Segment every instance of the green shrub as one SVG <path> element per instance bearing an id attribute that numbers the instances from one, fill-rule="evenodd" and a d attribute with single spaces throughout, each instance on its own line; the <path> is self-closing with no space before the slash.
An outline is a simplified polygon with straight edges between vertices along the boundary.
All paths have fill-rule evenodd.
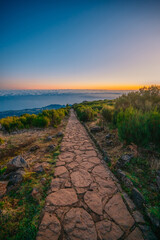
<path id="1" fill-rule="evenodd" d="M 160 110 L 160 86 L 151 86 L 149 87 L 145 87 L 138 90 L 140 91 L 133 92 L 129 92 L 127 95 L 125 94 L 116 99 L 115 108 L 118 110 L 122 109 L 124 110 L 131 106 L 136 109 L 141 110 L 144 112 L 154 110 L 156 107 L 159 112 Z"/>
<path id="2" fill-rule="evenodd" d="M 117 119 L 118 133 L 121 140 L 126 141 L 126 143 L 134 143 L 140 146 L 145 146 L 152 142 L 153 143 L 158 146 L 160 143 L 160 114 L 156 111 L 145 112 L 145 113 L 139 110 L 138 110 L 131 107 L 125 110 L 125 111 L 121 110 L 118 114 Z"/>
<path id="3" fill-rule="evenodd" d="M 55 127 L 59 124 L 64 117 L 64 116 L 68 114 L 69 112 L 70 107 L 67 107 L 67 110 L 66 108 L 55 110 L 45 110 L 37 115 L 33 114 L 23 114 L 22 116 L 18 117 L 8 117 L 0 120 L 0 123 L 4 129 L 8 132 L 10 132 L 21 129 L 35 127 L 40 127 L 45 128 L 43 127 L 48 127 L 49 125 L 50 124 Z"/>
<path id="4" fill-rule="evenodd" d="M 113 118 L 114 108 L 110 106 L 107 106 L 103 107 L 102 111 L 102 115 L 105 120 L 109 122 L 112 122 Z"/>
<path id="5" fill-rule="evenodd" d="M 86 121 L 90 121 L 94 119 L 95 114 L 92 108 L 91 107 L 87 107 L 81 106 L 79 107 L 77 107 L 76 110 L 78 116 L 80 120 L 86 122 Z"/>
<path id="6" fill-rule="evenodd" d="M 36 127 L 45 128 L 43 127 L 48 127 L 49 123 L 50 122 L 48 118 L 44 116 L 40 116 L 38 115 L 33 121 L 33 126 Z"/>

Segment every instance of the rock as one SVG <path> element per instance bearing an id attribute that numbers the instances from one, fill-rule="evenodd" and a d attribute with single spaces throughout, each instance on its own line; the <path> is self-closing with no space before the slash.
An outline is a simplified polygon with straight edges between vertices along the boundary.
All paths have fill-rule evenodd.
<path id="1" fill-rule="evenodd" d="M 102 200 L 100 196 L 96 193 L 92 191 L 87 191 L 84 196 L 84 200 L 85 202 L 91 210 L 99 215 L 102 215 L 102 211 L 103 209 L 102 204 Z"/>
<path id="2" fill-rule="evenodd" d="M 108 134 L 107 134 L 105 138 L 107 139 L 107 140 L 111 138 L 112 135 L 110 133 Z"/>
<path id="3" fill-rule="evenodd" d="M 46 200 L 48 203 L 56 206 L 69 206 L 77 202 L 78 201 L 77 196 L 75 190 L 71 188 L 72 189 L 61 189 L 53 193 L 49 194 Z"/>
<path id="4" fill-rule="evenodd" d="M 117 175 L 118 177 L 123 183 L 126 187 L 132 188 L 133 187 L 133 183 L 132 182 L 126 175 L 122 170 L 118 169 L 117 171 Z"/>
<path id="5" fill-rule="evenodd" d="M 33 171 L 37 173 L 43 173 L 44 171 L 44 169 L 42 165 L 40 164 L 36 164 L 38 165 L 34 166 Z"/>
<path id="6" fill-rule="evenodd" d="M 4 196 L 7 190 L 8 181 L 0 181 L 0 198 Z"/>
<path id="7" fill-rule="evenodd" d="M 123 192 L 123 197 L 127 205 L 131 211 L 135 210 L 136 208 L 135 204 L 133 202 L 125 192 Z"/>
<path id="8" fill-rule="evenodd" d="M 129 235 L 126 239 L 127 240 L 137 240 L 135 239 L 140 240 L 144 240 L 144 239 L 140 230 L 138 230 L 140 229 L 136 227 Z"/>
<path id="9" fill-rule="evenodd" d="M 143 223 L 144 225 L 145 221 L 142 215 L 139 211 L 134 211 L 133 214 L 133 216 L 136 222 L 139 223 Z"/>
<path id="10" fill-rule="evenodd" d="M 94 223 L 91 216 L 82 208 L 73 208 L 68 212 L 66 213 L 63 224 L 66 235 L 67 235 L 65 239 L 80 240 L 97 240 L 97 235 Z"/>
<path id="11" fill-rule="evenodd" d="M 41 148 L 37 145 L 34 146 L 33 145 L 30 149 L 31 152 L 35 151 Z"/>
<path id="12" fill-rule="evenodd" d="M 45 213 L 42 220 L 36 240 L 47 240 L 49 239 L 58 240 L 61 232 L 61 225 L 59 221 L 55 215 L 47 212 L 45 212 Z"/>
<path id="13" fill-rule="evenodd" d="M 113 142 L 112 140 L 107 140 L 106 143 L 107 146 L 112 146 Z"/>
<path id="14" fill-rule="evenodd" d="M 49 151 L 50 152 L 55 150 L 56 145 L 52 144 L 50 145 L 48 145 L 46 149 L 47 153 Z"/>
<path id="15" fill-rule="evenodd" d="M 52 141 L 53 137 L 54 136 L 47 136 L 45 140 L 48 141 Z"/>
<path id="16" fill-rule="evenodd" d="M 157 176 L 156 178 L 156 182 L 159 190 L 160 192 L 160 176 Z"/>
<path id="17" fill-rule="evenodd" d="M 59 132 L 55 135 L 58 137 L 63 137 L 64 133 L 63 135 L 63 132 Z"/>
<path id="18" fill-rule="evenodd" d="M 47 178 L 41 178 L 40 180 L 43 185 L 45 184 L 47 180 L 45 179 Z"/>
<path id="19" fill-rule="evenodd" d="M 15 185 L 20 183 L 21 181 L 22 183 L 23 177 L 25 173 L 23 170 L 19 169 L 17 171 L 13 172 L 12 172 L 8 175 L 9 181 L 9 185 Z"/>
<path id="20" fill-rule="evenodd" d="M 132 217 L 126 207 L 122 199 L 122 198 L 118 192 L 117 194 L 112 197 L 106 205 L 105 208 L 106 213 L 123 229 L 126 230 L 128 230 L 133 226 L 134 222 L 133 218 Z"/>
<path id="21" fill-rule="evenodd" d="M 40 200 L 41 196 L 41 195 L 38 189 L 37 188 L 33 188 L 33 189 L 31 194 L 34 199 L 39 200 Z"/>
<path id="22" fill-rule="evenodd" d="M 123 234 L 123 232 L 115 223 L 110 221 L 107 219 L 104 220 L 96 223 L 96 227 L 99 239 L 104 240 L 115 240 L 120 239 L 120 238 Z"/>
<path id="23" fill-rule="evenodd" d="M 131 154 L 125 154 L 121 156 L 117 162 L 116 165 L 117 168 L 122 168 L 128 163 L 132 160 L 130 159 L 133 159 L 133 155 Z"/>
<path id="24" fill-rule="evenodd" d="M 133 188 L 132 191 L 131 196 L 132 194 L 132 198 L 134 202 L 138 208 L 143 208 L 143 205 L 145 202 L 143 195 L 135 188 Z"/>
<path id="25" fill-rule="evenodd" d="M 99 126 L 95 126 L 91 128 L 90 127 L 90 131 L 93 133 L 101 132 L 103 129 Z"/>
<path id="26" fill-rule="evenodd" d="M 24 158 L 23 157 L 19 155 L 19 156 L 16 157 L 9 161 L 7 165 L 7 172 L 14 171 L 20 168 L 24 168 L 28 167 L 28 165 Z"/>
<path id="27" fill-rule="evenodd" d="M 100 159 L 97 157 L 91 157 L 87 158 L 87 161 L 95 164 L 99 164 L 100 163 Z"/>
<path id="28" fill-rule="evenodd" d="M 87 187 L 91 184 L 92 180 L 91 175 L 85 170 L 80 170 L 78 171 L 72 172 L 71 174 L 71 178 L 72 184 L 76 187 Z"/>

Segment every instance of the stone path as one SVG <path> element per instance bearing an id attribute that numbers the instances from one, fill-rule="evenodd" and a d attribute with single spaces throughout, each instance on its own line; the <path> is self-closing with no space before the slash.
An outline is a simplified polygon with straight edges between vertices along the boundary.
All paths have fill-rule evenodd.
<path id="1" fill-rule="evenodd" d="M 142 240 L 143 236 L 134 219 L 124 202 L 119 191 L 116 183 L 110 170 L 106 167 L 101 158 L 98 154 L 89 137 L 85 129 L 77 119 L 73 111 L 72 111 L 67 125 L 65 134 L 61 146 L 61 153 L 57 161 L 55 170 L 54 179 L 52 180 L 50 192 L 46 199 L 46 204 L 42 220 L 37 237 L 37 240 L 56 240 L 60 239 L 67 240 L 75 240 L 79 239 L 84 240 L 115 240 L 119 239 L 134 240 Z"/>

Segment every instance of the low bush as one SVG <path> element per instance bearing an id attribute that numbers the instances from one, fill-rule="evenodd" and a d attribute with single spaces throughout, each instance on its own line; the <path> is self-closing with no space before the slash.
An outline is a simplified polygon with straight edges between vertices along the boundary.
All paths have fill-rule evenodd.
<path id="1" fill-rule="evenodd" d="M 75 108 L 75 109 L 80 120 L 80 121 L 84 121 L 84 122 L 93 120 L 95 115 L 95 113 L 91 107 L 78 106 L 78 107 Z"/>
<path id="2" fill-rule="evenodd" d="M 108 122 L 112 122 L 113 118 L 114 108 L 111 106 L 107 106 L 103 107 L 102 111 L 102 115 L 104 119 Z"/>
<path id="3" fill-rule="evenodd" d="M 31 114 L 23 114 L 22 116 L 18 117 L 8 117 L 0 120 L 0 123 L 4 129 L 8 132 L 11 132 L 17 130 L 29 128 L 34 127 L 42 128 L 47 127 L 50 125 L 55 127 L 61 123 L 61 121 L 69 112 L 70 107 L 66 107 L 68 108 L 64 108 L 56 110 L 45 110 L 38 114 L 39 115 Z"/>
<path id="4" fill-rule="evenodd" d="M 145 112 L 145 113 L 139 110 L 138 110 L 131 107 L 129 108 L 128 108 L 124 111 L 122 110 L 118 113 L 117 120 L 118 133 L 121 140 L 126 141 L 126 143 L 134 143 L 140 146 L 145 146 L 150 144 L 148 143 L 153 143 L 158 146 L 159 144 L 160 146 L 160 113 L 159 113 L 155 110 L 156 111 Z"/>

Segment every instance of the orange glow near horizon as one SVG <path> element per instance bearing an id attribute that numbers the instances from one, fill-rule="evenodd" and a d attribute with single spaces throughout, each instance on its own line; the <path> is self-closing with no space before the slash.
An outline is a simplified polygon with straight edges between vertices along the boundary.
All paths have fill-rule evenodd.
<path id="1" fill-rule="evenodd" d="M 108 84 L 104 85 L 95 83 L 91 84 L 81 84 L 74 82 L 76 83 L 69 84 L 71 83 L 65 84 L 65 85 L 61 83 L 57 84 L 47 84 L 37 83 L 29 84 L 27 85 L 21 82 L 16 87 L 16 84 L 11 84 L 8 86 L 3 87 L 0 89 L 6 89 L 10 90 L 14 89 L 19 90 L 25 90 L 23 89 L 30 90 L 48 90 L 61 89 L 68 90 L 66 89 L 77 90 L 116 90 L 137 90 L 142 87 L 144 87 L 144 85 L 134 85 L 114 84 Z M 145 85 L 145 86 L 149 86 L 147 85 Z"/>

